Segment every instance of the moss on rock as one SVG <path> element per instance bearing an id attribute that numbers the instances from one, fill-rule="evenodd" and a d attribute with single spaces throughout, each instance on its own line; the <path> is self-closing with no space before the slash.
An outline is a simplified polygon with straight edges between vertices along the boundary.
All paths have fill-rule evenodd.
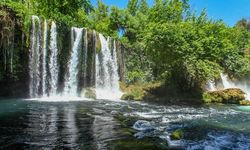
<path id="1" fill-rule="evenodd" d="M 133 126 L 133 125 L 136 121 L 137 120 L 139 119 L 136 117 L 129 117 L 125 116 L 122 114 L 116 114 L 114 117 L 119 123 L 123 128 L 127 128 Z"/>
<path id="2" fill-rule="evenodd" d="M 84 95 L 84 97 L 92 99 L 96 99 L 96 92 L 94 88 L 86 88 L 83 93 Z"/>
<path id="3" fill-rule="evenodd" d="M 134 95 L 129 94 L 125 93 L 127 94 L 123 94 L 121 98 L 123 100 L 135 100 L 135 99 Z"/>
<path id="4" fill-rule="evenodd" d="M 146 142 L 138 141 L 119 141 L 114 144 L 114 149 L 126 150 L 131 149 L 146 150 L 157 149 L 157 148 L 154 144 Z"/>
<path id="5" fill-rule="evenodd" d="M 122 90 L 125 94 L 120 98 L 123 100 L 135 100 L 139 101 L 144 100 L 152 95 L 150 92 L 153 88 L 154 89 L 159 88 L 161 85 L 161 83 L 155 83 L 139 84 L 139 83 L 131 85 L 127 85 L 124 83 L 120 83 L 120 86 Z"/>
<path id="6" fill-rule="evenodd" d="M 240 105 L 249 106 L 250 106 L 250 101 L 248 100 L 242 100 L 241 102 L 240 100 Z"/>
<path id="7" fill-rule="evenodd" d="M 135 85 L 124 85 L 120 88 L 126 93 L 120 98 L 123 100 L 136 100 L 140 101 L 143 100 L 145 93 L 145 91 L 142 85 L 137 84 Z"/>
<path id="8" fill-rule="evenodd" d="M 241 101 L 245 100 L 245 93 L 240 89 L 235 88 L 231 88 L 229 89 L 221 90 L 210 92 L 205 92 L 203 95 L 203 101 L 206 103 L 216 103 L 233 104 L 240 104 Z"/>
<path id="9" fill-rule="evenodd" d="M 181 140 L 184 136 L 184 134 L 182 130 L 179 129 L 173 132 L 172 133 L 170 136 L 171 140 Z"/>

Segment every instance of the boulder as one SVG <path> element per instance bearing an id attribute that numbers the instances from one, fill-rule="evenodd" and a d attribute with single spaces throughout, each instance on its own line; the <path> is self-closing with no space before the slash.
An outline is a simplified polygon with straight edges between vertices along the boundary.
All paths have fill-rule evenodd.
<path id="1" fill-rule="evenodd" d="M 143 120 L 139 120 L 136 122 L 135 123 L 133 126 L 133 130 L 134 129 L 138 131 L 150 131 L 154 130 L 154 128 L 151 124 L 150 122 Z"/>
<path id="2" fill-rule="evenodd" d="M 249 106 L 250 106 L 250 101 L 248 100 L 242 100 L 244 101 L 240 101 L 240 105 Z"/>
<path id="3" fill-rule="evenodd" d="M 240 102 L 245 100 L 245 93 L 240 89 L 235 88 L 231 88 L 229 89 L 221 90 L 209 92 L 205 92 L 203 95 L 203 101 L 206 103 L 215 103 L 232 104 L 240 104 Z"/>
<path id="4" fill-rule="evenodd" d="M 128 93 L 124 94 L 123 95 L 121 98 L 121 100 L 135 100 L 135 99 L 134 95 L 130 94 L 126 94 Z"/>
<path id="5" fill-rule="evenodd" d="M 82 92 L 84 97 L 92 99 L 96 99 L 96 92 L 94 88 L 87 88 L 82 91 L 84 92 Z"/>

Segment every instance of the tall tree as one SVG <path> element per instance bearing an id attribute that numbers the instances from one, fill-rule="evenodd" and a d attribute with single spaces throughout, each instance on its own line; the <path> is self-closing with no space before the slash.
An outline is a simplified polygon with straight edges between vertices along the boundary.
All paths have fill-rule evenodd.
<path id="1" fill-rule="evenodd" d="M 91 4 L 90 0 L 83 0 L 83 8 L 86 14 L 90 14 L 94 9 L 93 5 Z"/>
<path id="2" fill-rule="evenodd" d="M 138 10 L 138 0 L 129 0 L 127 8 L 129 13 L 134 16 L 136 15 L 136 11 Z"/>
<path id="3" fill-rule="evenodd" d="M 236 25 L 236 27 L 241 28 L 243 28 L 249 31 L 250 31 L 250 20 L 245 19 L 244 17 L 243 19 L 239 20 Z"/>
<path id="4" fill-rule="evenodd" d="M 139 6 L 140 13 L 141 12 L 147 14 L 149 10 L 149 6 L 148 5 L 147 0 L 141 0 Z"/>

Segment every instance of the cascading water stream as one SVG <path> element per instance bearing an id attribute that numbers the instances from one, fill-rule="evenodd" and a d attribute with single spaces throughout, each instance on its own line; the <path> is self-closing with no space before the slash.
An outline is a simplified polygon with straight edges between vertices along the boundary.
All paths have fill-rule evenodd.
<path id="1" fill-rule="evenodd" d="M 74 28 L 74 26 L 71 30 L 71 34 L 72 44 L 73 45 L 71 55 L 69 64 L 68 69 L 69 69 L 68 76 L 65 83 L 64 95 L 67 96 L 78 96 L 77 89 L 78 84 L 78 80 L 77 76 L 79 72 L 79 66 L 78 68 L 79 60 L 79 50 L 81 46 L 82 41 L 83 29 L 81 28 Z"/>
<path id="2" fill-rule="evenodd" d="M 215 82 L 211 80 L 209 80 L 206 85 L 207 90 L 210 91 L 216 91 L 217 90 Z"/>
<path id="3" fill-rule="evenodd" d="M 39 17 L 35 16 L 32 16 L 32 21 L 31 40 L 31 45 L 29 57 L 30 61 L 29 62 L 29 67 L 30 85 L 29 83 L 30 94 L 29 92 L 30 97 L 38 97 L 39 93 L 39 87 L 41 79 L 40 76 L 40 58 L 41 52 L 40 54 L 41 42 L 41 25 Z M 36 24 L 37 22 L 38 24 L 38 25 Z"/>
<path id="4" fill-rule="evenodd" d="M 84 69 L 84 79 L 83 83 L 86 88 L 87 82 L 87 66 L 88 60 L 87 62 L 88 58 L 88 30 L 86 29 L 84 29 L 84 67 L 83 65 Z"/>
<path id="5" fill-rule="evenodd" d="M 113 57 L 112 55 L 109 46 L 110 39 L 105 39 L 105 38 L 102 34 L 98 34 L 101 42 L 101 51 L 96 56 L 96 95 L 97 99 L 118 99 L 121 97 L 122 93 L 119 89 L 119 82 L 118 69 L 116 55 L 116 49 L 114 45 L 113 53 Z"/>
<path id="6" fill-rule="evenodd" d="M 119 82 L 118 67 L 116 46 L 116 42 L 104 37 L 102 34 L 99 34 L 101 49 L 100 51 L 96 50 L 97 46 L 95 31 L 88 33 L 87 29 L 71 27 L 71 46 L 70 57 L 66 69 L 67 70 L 65 74 L 59 76 L 59 65 L 60 69 L 64 69 L 65 64 L 59 64 L 59 55 L 57 39 L 57 27 L 55 22 L 51 22 L 50 30 L 46 20 L 44 20 L 43 28 L 41 28 L 41 22 L 38 16 L 32 16 L 31 42 L 29 59 L 30 91 L 30 98 L 53 98 L 53 101 L 61 96 L 74 99 L 80 95 L 80 90 L 95 87 L 96 99 L 110 99 L 115 100 L 121 97 L 122 93 L 119 89 Z M 64 77 L 64 84 L 61 83 L 61 77 Z M 64 87 L 61 94 L 60 92 L 63 84 Z"/>
<path id="7" fill-rule="evenodd" d="M 50 74 L 51 76 L 49 81 L 51 86 L 50 89 L 49 96 L 55 96 L 57 95 L 58 81 L 58 72 L 59 74 L 58 67 L 58 62 L 57 57 L 58 53 L 57 42 L 57 28 L 55 22 L 52 22 L 50 34 L 50 44 L 49 48 L 51 52 L 51 54 L 49 62 L 49 66 Z"/>
<path id="8" fill-rule="evenodd" d="M 228 76 L 222 73 L 220 74 L 223 86 L 225 89 L 232 88 L 236 88 L 236 85 L 232 82 L 229 80 Z"/>
<path id="9" fill-rule="evenodd" d="M 48 29 L 47 25 L 47 21 L 45 19 L 44 23 L 44 27 L 43 40 L 43 61 L 42 65 L 43 63 L 42 68 L 43 72 L 42 85 L 42 91 L 43 89 L 42 95 L 45 96 L 46 96 L 47 85 L 46 84 L 47 71 L 46 66 L 47 50 L 47 29 L 48 31 L 47 27 Z"/>
<path id="10" fill-rule="evenodd" d="M 112 58 L 113 60 L 112 67 L 114 69 L 110 69 L 112 70 L 112 75 L 113 75 L 111 79 L 111 83 L 112 83 L 111 85 L 114 90 L 115 88 L 115 91 L 119 91 L 120 93 L 118 94 L 122 94 L 119 89 L 120 88 L 119 81 L 118 67 L 117 58 L 116 46 L 116 42 L 114 40 L 113 43 L 113 53 Z"/>
<path id="11" fill-rule="evenodd" d="M 232 88 L 238 88 L 242 90 L 246 93 L 246 99 L 249 100 L 250 100 L 250 89 L 249 84 L 248 86 L 246 82 L 234 82 L 229 79 L 228 76 L 222 73 L 220 74 L 222 82 L 222 83 L 225 89 Z"/>

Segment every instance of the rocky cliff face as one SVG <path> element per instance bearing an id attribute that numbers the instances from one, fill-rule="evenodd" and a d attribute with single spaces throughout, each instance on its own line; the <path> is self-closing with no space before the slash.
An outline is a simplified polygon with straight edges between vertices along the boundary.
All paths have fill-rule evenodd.
<path id="1" fill-rule="evenodd" d="M 21 18 L 17 16 L 14 11 L 6 7 L 1 7 L 0 10 L 0 85 L 1 89 L 0 92 L 0 96 L 4 96 L 4 97 L 8 96 L 12 97 L 19 96 L 24 96 L 27 94 L 28 88 L 28 47 L 26 43 L 26 37 L 23 31 L 23 23 Z"/>

